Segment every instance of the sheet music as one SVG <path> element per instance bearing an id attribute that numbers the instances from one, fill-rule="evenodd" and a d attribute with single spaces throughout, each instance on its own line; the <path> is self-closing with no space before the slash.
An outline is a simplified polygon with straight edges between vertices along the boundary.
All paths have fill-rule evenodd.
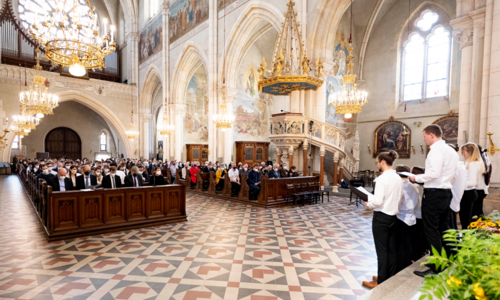
<path id="1" fill-rule="evenodd" d="M 398 172 L 398 174 L 403 176 L 406 177 L 416 176 L 416 175 L 409 172 Z"/>
<path id="2" fill-rule="evenodd" d="M 374 196 L 373 194 L 368 191 L 363 187 L 357 187 L 358 190 L 368 196 L 368 201 L 372 200 Z"/>

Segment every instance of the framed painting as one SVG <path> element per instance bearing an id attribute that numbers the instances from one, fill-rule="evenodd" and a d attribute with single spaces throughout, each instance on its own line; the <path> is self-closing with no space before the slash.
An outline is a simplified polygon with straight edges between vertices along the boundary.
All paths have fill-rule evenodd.
<path id="1" fill-rule="evenodd" d="M 410 142 L 411 140 L 411 131 L 407 125 L 401 122 L 392 120 L 384 123 L 378 126 L 374 132 L 374 144 L 373 157 L 376 158 L 378 154 L 392 150 L 396 151 L 400 158 L 410 158 L 411 148 Z"/>
<path id="2" fill-rule="evenodd" d="M 458 116 L 447 116 L 439 119 L 432 123 L 440 126 L 443 132 L 442 139 L 446 141 L 445 142 L 449 144 L 453 144 L 457 145 L 458 141 L 458 120 L 459 120 Z"/>

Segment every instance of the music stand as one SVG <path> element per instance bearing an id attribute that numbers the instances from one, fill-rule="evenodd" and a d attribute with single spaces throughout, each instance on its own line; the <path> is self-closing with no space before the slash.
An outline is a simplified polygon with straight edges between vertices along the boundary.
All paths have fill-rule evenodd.
<path id="1" fill-rule="evenodd" d="M 366 202 L 368 201 L 368 195 L 358 190 L 356 186 L 350 185 L 350 189 L 352 194 L 353 192 L 356 196 L 356 198 L 354 203 L 358 209 L 358 207 L 359 204 L 363 204 L 364 207 L 364 205 L 363 201 Z M 350 205 L 353 203 L 351 202 L 348 204 Z"/>

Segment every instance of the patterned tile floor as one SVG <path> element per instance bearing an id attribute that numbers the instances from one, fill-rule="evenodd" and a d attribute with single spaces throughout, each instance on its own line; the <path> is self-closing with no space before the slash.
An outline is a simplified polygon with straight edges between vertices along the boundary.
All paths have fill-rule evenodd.
<path id="1" fill-rule="evenodd" d="M 219 299 L 252 300 L 303 299 L 354 299 L 367 292 L 361 286 L 361 282 L 376 274 L 376 259 L 371 230 L 371 212 L 349 205 L 345 198 L 330 197 L 330 203 L 292 207 L 264 209 L 198 195 L 187 195 L 188 222 L 47 243 L 17 176 L 0 176 L 0 299 Z"/>

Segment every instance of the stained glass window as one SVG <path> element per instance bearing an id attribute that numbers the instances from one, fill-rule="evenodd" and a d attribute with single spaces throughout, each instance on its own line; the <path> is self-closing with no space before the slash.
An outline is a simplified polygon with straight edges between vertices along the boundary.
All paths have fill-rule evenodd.
<path id="1" fill-rule="evenodd" d="M 427 81 L 426 96 L 427 98 L 443 96 L 447 96 L 448 70 L 449 64 L 450 34 L 442 27 L 437 27 L 430 37 L 428 43 L 427 68 Z"/>
<path id="2" fill-rule="evenodd" d="M 100 151 L 106 151 L 107 139 L 107 137 L 105 133 L 103 131 L 100 136 Z"/>
<path id="3" fill-rule="evenodd" d="M 403 80 L 404 89 L 403 87 L 404 101 L 421 99 L 422 95 L 422 86 L 424 67 L 424 53 L 425 55 L 424 39 L 418 33 L 411 36 L 409 41 L 405 47 L 405 52 L 404 54 L 405 60 Z"/>

